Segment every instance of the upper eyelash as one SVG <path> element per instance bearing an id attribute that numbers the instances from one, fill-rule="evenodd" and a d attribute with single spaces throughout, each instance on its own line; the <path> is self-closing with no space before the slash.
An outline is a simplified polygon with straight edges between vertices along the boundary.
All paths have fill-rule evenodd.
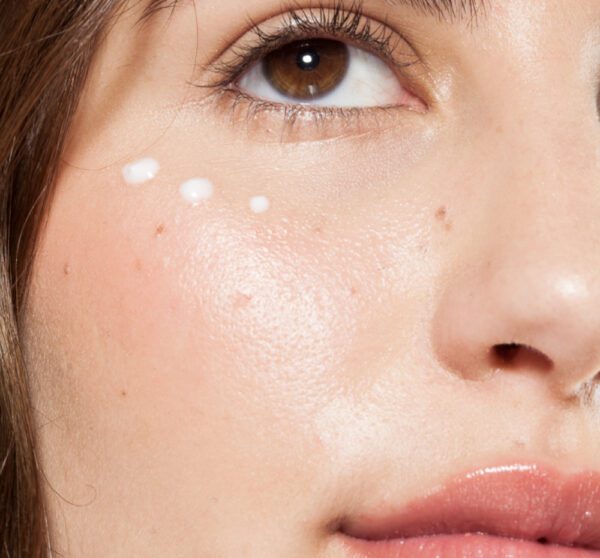
<path id="1" fill-rule="evenodd" d="M 365 45 L 383 56 L 397 67 L 407 67 L 416 61 L 410 60 L 401 62 L 393 56 L 396 38 L 400 40 L 392 29 L 382 23 L 378 23 L 364 16 L 362 1 L 356 0 L 348 9 L 341 0 L 332 7 L 322 5 L 312 8 L 295 8 L 283 15 L 283 23 L 277 31 L 267 32 L 258 24 L 251 22 L 251 32 L 256 38 L 254 44 L 238 46 L 234 51 L 234 60 L 210 65 L 209 70 L 221 76 L 220 80 L 209 87 L 228 88 L 248 69 L 268 54 L 296 40 L 314 38 L 323 34 Z"/>

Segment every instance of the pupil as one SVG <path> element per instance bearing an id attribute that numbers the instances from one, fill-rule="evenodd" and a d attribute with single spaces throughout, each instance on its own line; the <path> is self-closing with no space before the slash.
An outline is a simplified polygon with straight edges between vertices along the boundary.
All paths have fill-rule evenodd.
<path id="1" fill-rule="evenodd" d="M 319 66 L 320 62 L 320 57 L 318 53 L 315 49 L 308 46 L 305 46 L 299 50 L 297 58 L 297 64 L 300 69 L 306 71 L 313 71 Z"/>

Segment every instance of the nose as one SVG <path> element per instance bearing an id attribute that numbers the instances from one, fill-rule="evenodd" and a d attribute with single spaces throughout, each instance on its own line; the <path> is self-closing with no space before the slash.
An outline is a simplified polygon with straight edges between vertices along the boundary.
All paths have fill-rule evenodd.
<path id="1" fill-rule="evenodd" d="M 482 380 L 504 371 L 538 376 L 560 398 L 571 399 L 596 380 L 600 371 L 600 230 L 596 223 L 600 214 L 600 176 L 594 176 L 593 163 L 578 163 L 567 169 L 545 159 L 543 164 L 519 174 L 513 172 L 503 180 L 494 180 L 485 185 L 486 193 L 471 211 L 476 223 L 457 249 L 444 271 L 433 323 L 433 344 L 438 361 L 448 370 L 470 380 Z"/>

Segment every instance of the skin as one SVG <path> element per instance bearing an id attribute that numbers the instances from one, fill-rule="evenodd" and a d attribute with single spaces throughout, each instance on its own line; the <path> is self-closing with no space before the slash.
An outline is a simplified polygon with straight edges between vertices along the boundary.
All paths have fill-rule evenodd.
<path id="1" fill-rule="evenodd" d="M 138 26 L 139 4 L 119 16 L 98 54 L 67 146 L 47 226 L 39 245 L 24 330 L 54 549 L 67 557 L 167 556 L 225 558 L 348 558 L 333 522 L 390 501 L 399 507 L 461 472 L 505 462 L 540 462 L 566 471 L 600 470 L 600 417 L 592 383 L 600 368 L 600 131 L 597 106 L 600 59 L 600 6 L 596 0 L 491 0 L 476 24 L 449 22 L 376 0 L 366 1 L 364 13 L 407 35 L 424 59 L 407 78 L 428 108 L 425 112 L 398 109 L 317 124 L 309 118 L 287 127 L 277 110 L 250 116 L 214 99 L 210 90 L 189 85 L 207 78 L 201 67 L 227 51 L 247 29 L 247 15 L 260 23 L 281 13 L 276 0 L 189 1 Z M 121 166 L 145 156 L 155 157 L 163 167 L 157 179 L 139 187 L 124 184 Z M 215 182 L 215 197 L 198 207 L 188 207 L 178 195 L 178 184 L 196 175 Z M 509 360 L 494 359 L 493 346 L 512 342 L 530 346 Z M 272 209 L 260 216 L 247 206 L 254 195 L 268 195 Z"/>

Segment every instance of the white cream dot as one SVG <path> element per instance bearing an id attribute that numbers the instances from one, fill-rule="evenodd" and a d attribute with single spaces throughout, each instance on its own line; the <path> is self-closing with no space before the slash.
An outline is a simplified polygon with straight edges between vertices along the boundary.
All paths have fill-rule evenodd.
<path id="1" fill-rule="evenodd" d="M 264 196 L 256 196 L 250 199 L 250 207 L 252 211 L 257 214 L 263 213 L 269 210 L 270 206 L 270 202 L 268 198 Z"/>
<path id="2" fill-rule="evenodd" d="M 193 178 L 180 185 L 180 193 L 183 199 L 192 205 L 197 205 L 203 201 L 211 198 L 214 192 L 214 186 L 209 180 L 200 178 Z"/>
<path id="3" fill-rule="evenodd" d="M 124 166 L 122 170 L 123 177 L 127 183 L 137 185 L 145 183 L 155 178 L 160 170 L 160 165 L 155 159 L 149 158 L 144 158 Z"/>

